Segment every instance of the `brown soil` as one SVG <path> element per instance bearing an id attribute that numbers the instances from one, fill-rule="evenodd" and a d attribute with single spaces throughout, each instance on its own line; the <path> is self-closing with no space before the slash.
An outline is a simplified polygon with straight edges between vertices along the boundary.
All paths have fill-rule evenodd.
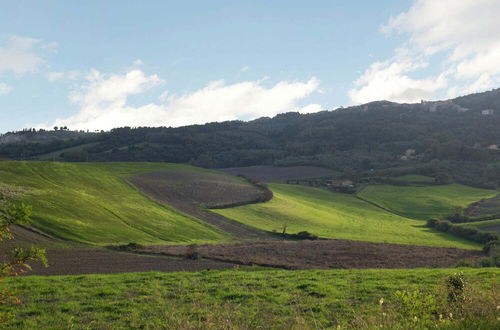
<path id="1" fill-rule="evenodd" d="M 223 230 L 238 238 L 245 239 L 270 239 L 269 235 L 261 231 L 249 227 L 235 221 L 230 220 L 222 216 L 203 209 L 199 204 L 224 204 L 251 199 L 262 194 L 261 190 L 251 185 L 225 175 L 200 172 L 177 170 L 140 174 L 129 179 L 132 184 L 147 195 L 160 202 L 171 206 L 185 213 L 202 220 Z"/>
<path id="2" fill-rule="evenodd" d="M 198 260 L 192 260 L 178 257 L 156 256 L 144 255 L 113 251 L 95 248 L 71 248 L 69 249 L 48 249 L 46 253 L 49 264 L 49 267 L 45 268 L 39 263 L 31 263 L 33 270 L 24 275 L 66 275 L 89 274 L 100 274 L 130 272 L 136 272 L 159 271 L 165 272 L 178 271 L 195 271 L 211 269 L 229 269 L 241 266 L 233 263 L 202 259 Z"/>
<path id="3" fill-rule="evenodd" d="M 304 241 L 292 242 L 288 241 L 274 242 L 253 242 L 219 245 L 204 245 L 196 247 L 199 254 L 204 257 L 216 260 L 236 262 L 245 265 L 252 265 L 269 266 L 290 269 L 344 269 L 387 268 L 452 267 L 462 260 L 476 260 L 484 256 L 478 251 L 450 248 L 428 247 L 340 240 L 321 240 L 319 241 Z M 188 248 L 184 246 L 145 247 L 144 252 L 156 254 L 177 255 L 184 255 Z"/>
<path id="4" fill-rule="evenodd" d="M 189 246 L 154 246 L 141 248 L 133 253 L 106 249 L 67 245 L 64 249 L 58 246 L 62 242 L 25 228 L 13 227 L 17 238 L 13 243 L 46 245 L 49 268 L 44 268 L 40 263 L 31 263 L 33 270 L 25 275 L 65 275 L 155 271 L 196 271 L 210 269 L 230 269 L 248 265 L 267 266 L 288 269 L 347 269 L 384 268 L 453 267 L 461 260 L 475 261 L 484 256 L 478 251 L 449 248 L 427 247 L 339 240 L 245 242 L 233 244 Z M 185 259 L 186 254 L 196 252 L 203 258 L 197 260 Z M 6 250 L 7 245 L 2 244 L 2 256 Z"/>
<path id="5" fill-rule="evenodd" d="M 243 175 L 246 177 L 254 179 L 258 181 L 263 182 L 286 183 L 287 180 L 294 179 L 316 178 L 319 177 L 334 176 L 338 173 L 330 169 L 320 167 L 310 166 L 277 167 L 271 166 L 252 166 L 248 167 L 224 168 L 218 170 L 228 174 L 235 175 Z"/>

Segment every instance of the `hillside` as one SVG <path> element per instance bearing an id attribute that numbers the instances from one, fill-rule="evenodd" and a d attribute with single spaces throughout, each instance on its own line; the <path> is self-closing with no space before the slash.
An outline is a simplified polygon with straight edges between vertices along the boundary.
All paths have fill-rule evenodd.
<path id="1" fill-rule="evenodd" d="M 72 161 L 157 161 L 194 164 L 201 167 L 216 168 L 258 165 L 315 165 L 333 169 L 347 176 L 421 174 L 433 176 L 443 181 L 456 180 L 462 183 L 486 187 L 496 187 L 500 181 L 500 151 L 496 150 L 500 143 L 500 89 L 471 95 L 445 101 L 401 104 L 384 101 L 310 114 L 288 113 L 271 118 L 261 118 L 247 122 L 233 121 L 175 128 L 159 127 L 117 128 L 107 132 L 39 131 L 27 130 L 3 135 L 0 139 L 0 158 L 25 159 L 42 159 Z M 482 110 L 494 110 L 485 114 Z"/>
<path id="2" fill-rule="evenodd" d="M 286 233 L 296 233 L 302 231 L 306 231 L 324 238 L 346 239 L 373 242 L 381 242 L 433 246 L 469 248 L 479 248 L 477 244 L 435 231 L 425 227 L 425 221 L 414 220 L 391 213 L 348 194 L 335 193 L 322 189 L 292 185 L 270 184 L 275 196 L 269 203 L 249 205 L 213 211 L 228 218 L 259 229 L 281 233 L 286 225 Z"/>
<path id="3" fill-rule="evenodd" d="M 100 245 L 136 243 L 153 244 L 204 242 L 226 240 L 230 238 L 228 234 L 195 218 L 182 213 L 167 205 L 157 203 L 144 195 L 123 179 L 140 173 L 182 168 L 187 171 L 200 171 L 201 169 L 180 165 L 145 163 L 125 163 L 77 164 L 42 162 L 0 162 L 0 189 L 18 191 L 15 198 L 33 206 L 32 226 L 55 237 L 73 241 Z"/>

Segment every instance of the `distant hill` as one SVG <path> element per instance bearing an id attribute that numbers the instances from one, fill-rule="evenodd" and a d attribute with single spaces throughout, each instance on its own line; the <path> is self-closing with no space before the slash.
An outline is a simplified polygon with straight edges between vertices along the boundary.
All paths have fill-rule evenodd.
<path id="1" fill-rule="evenodd" d="M 348 177 L 380 175 L 426 174 L 437 178 L 442 181 L 457 180 L 463 183 L 493 188 L 500 184 L 500 106 L 500 88 L 488 92 L 473 94 L 445 101 L 402 104 L 385 101 L 379 101 L 357 106 L 310 114 L 286 113 L 270 118 L 265 117 L 250 121 L 231 121 L 173 128 L 161 127 L 117 128 L 107 132 L 76 132 L 68 130 L 46 131 L 27 130 L 5 134 L 0 137 L 0 158 L 70 161 L 145 161 L 187 163 L 209 168 L 236 167 L 258 165 L 315 165 L 333 169 Z"/>

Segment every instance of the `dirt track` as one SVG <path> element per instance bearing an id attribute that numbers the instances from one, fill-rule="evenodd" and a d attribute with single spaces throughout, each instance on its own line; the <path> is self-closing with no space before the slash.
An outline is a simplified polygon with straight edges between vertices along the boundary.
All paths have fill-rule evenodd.
<path id="1" fill-rule="evenodd" d="M 223 185 L 216 181 L 212 182 L 208 181 L 203 182 L 203 174 L 197 180 L 191 176 L 198 174 L 196 172 L 186 174 L 187 171 L 166 171 L 138 175 L 128 179 L 134 186 L 152 198 L 160 202 L 171 206 L 180 211 L 202 220 L 223 230 L 238 238 L 245 239 L 272 239 L 272 237 L 265 233 L 224 217 L 215 213 L 201 209 L 199 205 L 205 203 L 226 203 L 251 198 L 256 193 L 262 193 L 258 190 L 252 191 L 237 189 L 230 185 Z M 191 189 L 188 182 L 196 182 L 196 187 Z M 190 175 L 189 181 L 185 176 Z M 250 185 L 250 189 L 254 189 Z"/>
<path id="2" fill-rule="evenodd" d="M 201 256 L 218 260 L 235 262 L 245 265 L 255 265 L 276 267 L 290 269 L 342 269 L 353 268 L 357 269 L 376 268 L 413 268 L 426 267 L 430 268 L 443 267 L 455 267 L 460 260 L 476 260 L 484 256 L 478 251 L 450 248 L 428 247 L 406 245 L 339 240 L 321 240 L 317 241 L 302 241 L 292 242 L 288 241 L 274 242 L 250 242 L 234 244 L 216 245 L 204 245 L 197 248 Z M 160 247 L 150 247 L 144 250 L 146 252 L 171 255 L 185 255 L 187 247 L 183 246 L 164 246 Z"/>

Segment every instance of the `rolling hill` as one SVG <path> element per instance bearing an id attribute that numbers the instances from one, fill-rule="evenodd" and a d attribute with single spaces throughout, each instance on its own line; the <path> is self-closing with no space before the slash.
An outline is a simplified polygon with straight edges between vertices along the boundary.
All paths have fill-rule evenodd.
<path id="1" fill-rule="evenodd" d="M 55 237 L 73 241 L 100 245 L 115 244 L 123 244 L 131 242 L 149 244 L 183 243 L 220 241 L 229 239 L 230 235 L 193 217 L 187 215 L 167 205 L 158 203 L 147 197 L 123 179 L 140 173 L 182 168 L 188 171 L 204 171 L 188 166 L 167 164 L 127 163 L 76 164 L 44 162 L 0 162 L 0 179 L 4 190 L 13 187 L 21 191 L 16 198 L 33 207 L 31 225 Z"/>
<path id="2" fill-rule="evenodd" d="M 479 248 L 478 244 L 470 242 L 426 228 L 424 221 L 410 219 L 389 212 L 360 199 L 353 195 L 334 193 L 323 189 L 292 185 L 270 184 L 275 197 L 269 203 L 249 205 L 213 211 L 226 217 L 253 227 L 269 231 L 282 232 L 286 225 L 286 233 L 296 233 L 302 231 L 308 231 L 323 238 L 330 238 L 393 243 L 435 246 L 469 248 Z M 485 191 L 485 194 L 493 192 Z"/>
<path id="3" fill-rule="evenodd" d="M 443 217 L 452 215 L 454 206 L 466 207 L 470 204 L 484 198 L 490 198 L 498 195 L 499 191 L 475 188 L 457 184 L 449 184 L 451 185 L 428 186 L 423 186 L 419 187 L 409 186 L 377 185 L 364 187 L 358 196 L 363 199 L 393 212 L 409 218 L 424 220 L 435 217 Z"/>

